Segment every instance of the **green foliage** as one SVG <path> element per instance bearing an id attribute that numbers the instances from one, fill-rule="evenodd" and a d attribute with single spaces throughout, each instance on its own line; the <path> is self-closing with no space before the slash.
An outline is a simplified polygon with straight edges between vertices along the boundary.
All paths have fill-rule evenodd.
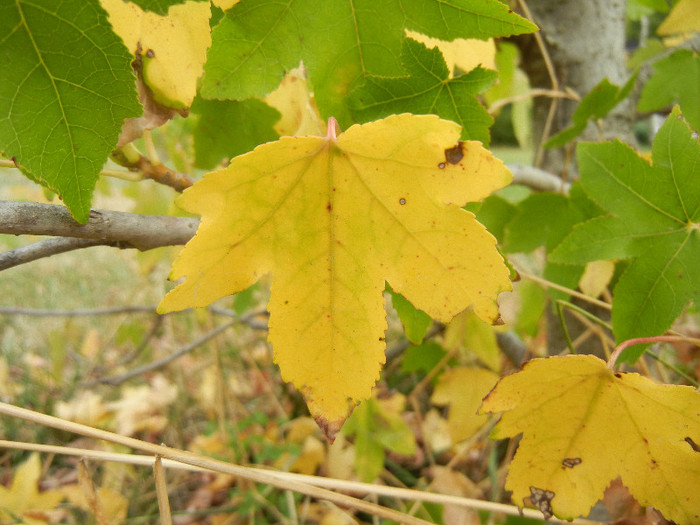
<path id="1" fill-rule="evenodd" d="M 422 342 L 428 329 L 432 323 L 431 317 L 423 311 L 416 308 L 406 299 L 403 296 L 391 291 L 392 303 L 404 327 L 406 336 L 410 342 L 417 345 Z"/>
<path id="2" fill-rule="evenodd" d="M 700 258 L 700 187 L 697 183 L 700 163 L 700 146 L 683 119 L 678 109 L 674 109 L 654 141 L 652 154 L 653 164 L 648 163 L 627 146 L 619 142 L 579 145 L 578 153 L 582 187 L 593 200 L 610 214 L 579 224 L 550 256 L 553 261 L 580 264 L 601 259 L 634 259 L 616 285 L 613 303 L 613 326 L 618 342 L 634 337 L 659 335 L 669 328 L 690 300 L 700 300 L 700 275 L 697 262 Z M 635 348 L 627 351 L 628 359 L 635 360 L 641 352 Z"/>
<path id="3" fill-rule="evenodd" d="M 674 52 L 668 56 L 659 60 L 653 64 L 654 73 L 644 86 L 638 104 L 638 111 L 649 112 L 665 108 L 674 103 L 678 103 L 685 119 L 689 122 L 690 126 L 696 130 L 700 130 L 700 96 L 698 96 L 698 87 L 700 83 L 700 56 L 695 52 L 688 50 L 682 49 Z"/>
<path id="4" fill-rule="evenodd" d="M 603 118 L 616 106 L 623 100 L 628 97 L 638 76 L 634 73 L 622 87 L 611 84 L 607 78 L 604 79 L 589 92 L 581 101 L 572 118 L 574 124 L 549 139 L 544 145 L 549 148 L 562 146 L 579 136 L 583 132 L 589 121 Z"/>
<path id="5" fill-rule="evenodd" d="M 101 169 L 115 145 L 124 119 L 138 116 L 140 112 L 130 63 L 131 58 L 121 41 L 112 31 L 104 12 L 95 1 L 69 0 L 59 3 L 48 1 L 37 3 L 19 1 L 0 5 L 0 30 L 2 50 L 0 57 L 3 80 L 0 84 L 0 147 L 30 179 L 58 193 L 79 222 L 87 221 L 93 191 Z"/>
<path id="6" fill-rule="evenodd" d="M 412 29 L 434 37 L 449 40 L 460 37 L 485 38 L 532 32 L 536 27 L 508 10 L 506 5 L 494 0 L 475 3 L 464 0 L 450 4 L 412 0 L 408 2 L 375 2 L 367 0 L 358 5 L 345 1 L 319 3 L 313 0 L 307 0 L 290 5 L 266 0 L 240 2 L 230 10 L 214 30 L 201 91 L 203 97 L 240 99 L 265 95 L 277 87 L 285 72 L 297 66 L 303 61 L 314 89 L 317 104 L 323 117 L 335 116 L 344 129 L 353 121 L 346 97 L 353 87 L 370 75 L 398 77 L 404 74 L 400 65 L 405 29 Z"/>
<path id="7" fill-rule="evenodd" d="M 280 117 L 279 112 L 258 99 L 235 101 L 228 100 L 222 101 L 196 98 L 190 111 L 198 116 L 197 124 L 193 131 L 195 152 L 195 166 L 202 169 L 213 169 L 225 158 L 230 159 L 253 149 L 257 145 L 277 139 L 278 135 L 272 128 Z"/>
<path id="8" fill-rule="evenodd" d="M 368 121 L 398 113 L 410 112 L 418 114 L 435 114 L 445 119 L 455 121 L 462 126 L 462 140 L 479 140 L 487 146 L 489 142 L 489 127 L 493 124 L 493 119 L 475 97 L 486 91 L 497 78 L 496 72 L 478 67 L 470 72 L 451 79 L 442 52 L 437 48 L 429 49 L 423 44 L 407 37 L 402 44 L 401 62 L 408 76 L 396 78 L 388 78 L 384 76 L 367 76 L 364 84 L 353 92 L 350 97 L 353 116 L 359 121 Z"/>

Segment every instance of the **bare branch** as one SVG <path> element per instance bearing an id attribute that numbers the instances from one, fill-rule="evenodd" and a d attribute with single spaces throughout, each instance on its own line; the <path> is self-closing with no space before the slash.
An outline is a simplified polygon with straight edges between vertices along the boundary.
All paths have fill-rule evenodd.
<path id="1" fill-rule="evenodd" d="M 541 169 L 529 165 L 515 164 L 508 164 L 507 166 L 513 174 L 513 183 L 527 186 L 536 191 L 544 191 L 568 194 L 571 184 L 572 183 L 564 181 L 561 177 Z"/>
<path id="2" fill-rule="evenodd" d="M 44 240 L 6 252 L 0 254 L 0 271 L 36 260 L 69 251 L 105 244 L 104 242 L 90 239 L 68 238 L 54 238 Z"/>
<path id="3" fill-rule="evenodd" d="M 121 248 L 134 248 L 143 251 L 159 247 L 185 244 L 195 233 L 199 223 L 198 219 L 152 215 L 144 215 L 106 210 L 91 210 L 88 223 L 83 225 L 75 221 L 64 206 L 58 205 L 5 201 L 0 201 L 0 233 L 19 235 L 25 234 L 70 237 L 100 241 L 100 244 L 113 244 Z"/>
<path id="4" fill-rule="evenodd" d="M 0 307 L 0 315 L 19 315 L 35 317 L 72 317 L 87 316 L 110 315 L 131 314 L 147 312 L 155 313 L 156 305 L 151 306 L 125 306 L 89 309 L 67 310 L 36 309 L 28 308 L 4 307 Z"/>
<path id="5" fill-rule="evenodd" d="M 122 374 L 104 377 L 83 383 L 81 387 L 91 387 L 97 384 L 107 384 L 113 386 L 117 386 L 134 377 L 156 370 L 165 366 L 197 348 L 219 334 L 239 322 L 234 319 L 216 328 L 205 334 L 196 340 L 181 347 L 171 354 L 165 357 L 136 368 L 130 370 Z"/>

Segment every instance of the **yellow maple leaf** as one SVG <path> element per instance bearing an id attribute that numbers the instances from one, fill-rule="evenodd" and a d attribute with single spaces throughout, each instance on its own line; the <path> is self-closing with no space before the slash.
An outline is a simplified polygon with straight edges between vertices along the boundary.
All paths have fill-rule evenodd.
<path id="1" fill-rule="evenodd" d="M 386 325 L 383 294 L 385 282 L 431 316 L 445 322 L 470 305 L 478 316 L 493 323 L 498 319 L 497 294 L 510 288 L 507 269 L 495 246 L 496 241 L 470 213 L 460 208 L 468 201 L 480 199 L 511 181 L 511 173 L 476 141 L 459 142 L 460 126 L 436 117 L 405 114 L 350 128 L 338 137 L 329 131 L 327 137 L 288 137 L 257 147 L 254 151 L 234 159 L 228 168 L 208 174 L 179 198 L 179 206 L 203 217 L 197 233 L 175 261 L 170 279 L 188 278 L 165 297 L 157 309 L 160 313 L 204 305 L 247 288 L 267 273 L 272 273 L 269 334 L 283 378 L 301 390 L 313 416 L 331 439 L 359 401 L 369 398 L 384 359 Z"/>
<path id="2" fill-rule="evenodd" d="M 526 500 L 550 517 L 553 513 L 564 520 L 586 514 L 599 499 L 610 482 L 619 476 L 635 498 L 643 505 L 652 505 L 669 519 L 687 525 L 700 523 L 700 394 L 691 387 L 657 384 L 635 373 L 613 373 L 602 360 L 588 354 L 532 360 L 519 372 L 504 378 L 484 400 L 481 412 L 505 412 L 491 435 L 497 439 L 523 434 L 517 453 L 509 468 L 506 489 L 512 491 L 513 502 L 522 506 Z"/>
<path id="3" fill-rule="evenodd" d="M 460 367 L 444 372 L 440 377 L 431 398 L 432 403 L 439 406 L 450 405 L 448 427 L 452 443 L 455 444 L 471 437 L 488 419 L 483 415 L 476 414 L 484 396 L 490 391 L 499 379 L 498 375 L 488 370 L 474 367 Z"/>
<path id="4" fill-rule="evenodd" d="M 0 485 L 0 523 L 15 523 L 15 518 L 21 518 L 21 522 L 29 525 L 45 523 L 48 519 L 46 512 L 55 509 L 63 498 L 63 494 L 57 490 L 38 491 L 38 484 L 41 474 L 41 466 L 38 454 L 33 452 L 25 462 L 18 466 L 9 489 Z"/>
<path id="5" fill-rule="evenodd" d="M 145 82 L 152 90 L 155 100 L 167 107 L 177 109 L 188 108 L 192 104 L 196 91 L 198 78 L 202 75 L 207 50 L 211 44 L 209 20 L 211 13 L 210 2 L 190 1 L 180 5 L 171 6 L 167 15 L 163 16 L 149 11 L 144 11 L 134 3 L 127 3 L 122 0 L 100 0 L 103 7 L 109 14 L 109 19 L 115 33 L 121 37 L 127 47 L 133 54 L 140 53 L 143 61 L 143 74 Z"/>

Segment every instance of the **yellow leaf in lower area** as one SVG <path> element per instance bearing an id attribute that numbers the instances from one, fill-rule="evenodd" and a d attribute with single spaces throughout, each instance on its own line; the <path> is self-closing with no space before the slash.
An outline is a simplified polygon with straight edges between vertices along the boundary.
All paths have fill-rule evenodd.
<path id="1" fill-rule="evenodd" d="M 459 142 L 460 126 L 436 117 L 405 114 L 350 128 L 338 137 L 331 132 L 325 137 L 288 137 L 257 147 L 254 151 L 234 159 L 228 168 L 208 174 L 184 193 L 178 202 L 185 210 L 203 216 L 197 233 L 175 261 L 170 279 L 188 278 L 165 297 L 157 309 L 160 313 L 209 304 L 219 298 L 244 290 L 268 273 L 272 273 L 269 336 L 283 377 L 302 391 L 312 415 L 331 439 L 359 401 L 369 398 L 385 358 L 384 282 L 432 317 L 445 322 L 471 305 L 476 315 L 492 323 L 498 320 L 497 294 L 510 289 L 509 272 L 497 250 L 495 238 L 462 207 L 466 202 L 480 199 L 511 182 L 511 172 L 476 141 Z"/>
<path id="2" fill-rule="evenodd" d="M 452 441 L 455 444 L 471 437 L 487 422 L 488 418 L 484 415 L 476 414 L 484 397 L 494 387 L 500 376 L 486 369 L 470 367 L 461 367 L 446 371 L 440 377 L 431 398 L 432 403 L 439 406 L 449 405 L 448 427 Z"/>
<path id="3" fill-rule="evenodd" d="M 170 7 L 167 15 L 162 16 L 152 12 L 144 11 L 134 3 L 127 3 L 122 0 L 100 0 L 103 7 L 109 14 L 109 20 L 114 30 L 122 39 L 129 50 L 135 54 L 139 53 L 143 62 L 143 74 L 145 82 L 152 91 L 156 101 L 169 108 L 182 109 L 190 106 L 196 93 L 197 81 L 202 74 L 207 50 L 211 44 L 209 20 L 211 13 L 210 2 L 192 1 Z"/>
<path id="4" fill-rule="evenodd" d="M 16 523 L 15 517 L 20 518 L 22 523 L 29 525 L 45 523 L 48 519 L 47 512 L 53 510 L 65 498 L 61 492 L 54 490 L 39 492 L 38 485 L 42 471 L 38 453 L 32 453 L 26 461 L 17 467 L 9 489 L 0 485 L 0 523 Z"/>
<path id="5" fill-rule="evenodd" d="M 615 268 L 615 262 L 608 260 L 599 260 L 590 262 L 586 266 L 583 274 L 579 282 L 579 288 L 585 294 L 596 298 L 600 296 L 608 285 L 613 276 Z"/>
<path id="6" fill-rule="evenodd" d="M 576 355 L 532 360 L 518 373 L 505 377 L 484 400 L 481 412 L 505 412 L 491 435 L 497 439 L 524 434 L 510 468 L 505 488 L 513 492 L 513 501 L 521 506 L 528 502 L 548 516 L 570 519 L 586 514 L 599 499 L 610 482 L 618 477 L 642 505 L 652 505 L 670 519 L 681 525 L 700 524 L 700 393 L 691 387 L 657 384 L 635 373 L 612 373 L 603 361 L 593 356 Z"/>
<path id="7" fill-rule="evenodd" d="M 118 525 L 126 520 L 128 510 L 129 500 L 120 493 L 106 486 L 99 487 L 95 492 L 95 502 L 90 503 L 84 489 L 77 484 L 62 487 L 61 491 L 70 502 L 77 507 L 89 512 L 94 513 L 96 504 L 100 510 L 98 523 L 102 525 Z"/>
<path id="8" fill-rule="evenodd" d="M 444 336 L 444 345 L 446 349 L 458 349 L 465 353 L 470 353 L 475 356 L 492 370 L 498 372 L 501 367 L 501 353 L 496 338 L 494 327 L 480 319 L 471 311 L 467 310 L 454 318 L 446 328 Z"/>

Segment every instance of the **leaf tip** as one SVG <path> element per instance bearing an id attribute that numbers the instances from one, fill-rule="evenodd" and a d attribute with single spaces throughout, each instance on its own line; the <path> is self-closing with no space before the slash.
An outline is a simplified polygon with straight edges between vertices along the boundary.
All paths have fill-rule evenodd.
<path id="1" fill-rule="evenodd" d="M 346 418 L 330 421 L 322 416 L 318 415 L 314 417 L 317 424 L 322 431 L 326 437 L 330 444 L 333 444 L 337 434 L 341 429 L 346 420 Z"/>

